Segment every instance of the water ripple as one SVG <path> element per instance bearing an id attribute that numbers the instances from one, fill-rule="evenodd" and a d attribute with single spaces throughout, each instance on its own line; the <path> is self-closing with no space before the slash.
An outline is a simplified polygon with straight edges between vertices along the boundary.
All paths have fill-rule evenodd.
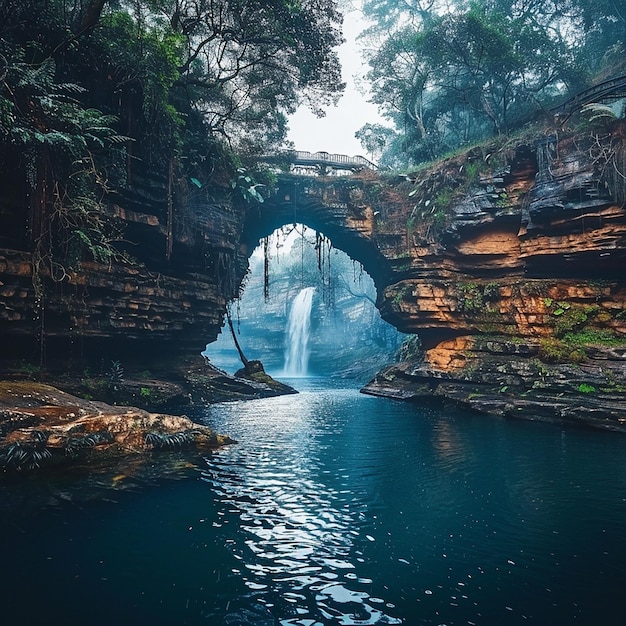
<path id="1" fill-rule="evenodd" d="M 210 483 L 221 505 L 220 518 L 235 518 L 245 540 L 231 544 L 234 554 L 243 561 L 239 574 L 249 591 L 245 619 L 242 623 L 262 624 L 269 613 L 279 619 L 281 625 L 308 626 L 329 623 L 344 625 L 401 624 L 402 620 L 388 613 L 389 607 L 377 597 L 372 597 L 368 589 L 372 581 L 355 575 L 354 539 L 361 535 L 359 521 L 362 517 L 363 503 L 320 481 L 320 473 L 306 457 L 306 444 L 301 439 L 294 454 L 283 454 L 280 464 L 269 460 L 266 448 L 232 449 L 209 458 L 201 479 Z M 222 615 L 224 624 L 234 623 L 242 609 Z M 256 616 L 249 612 L 261 602 L 266 608 Z M 285 425 L 281 423 L 280 430 L 273 435 L 285 439 Z"/>

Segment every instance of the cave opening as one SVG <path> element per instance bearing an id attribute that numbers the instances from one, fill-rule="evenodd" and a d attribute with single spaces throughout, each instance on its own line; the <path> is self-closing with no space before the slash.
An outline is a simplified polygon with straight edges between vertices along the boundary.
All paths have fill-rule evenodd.
<path id="1" fill-rule="evenodd" d="M 247 359 L 260 360 L 269 374 L 277 379 L 305 376 L 328 376 L 365 381 L 393 360 L 405 336 L 381 319 L 376 303 L 376 289 L 373 281 L 362 265 L 334 246 L 324 234 L 299 223 L 280 227 L 261 241 L 249 258 L 249 270 L 242 284 L 239 295 L 228 308 L 235 338 L 226 324 L 215 342 L 208 344 L 203 354 L 217 367 L 231 373 L 242 367 L 235 339 Z"/>

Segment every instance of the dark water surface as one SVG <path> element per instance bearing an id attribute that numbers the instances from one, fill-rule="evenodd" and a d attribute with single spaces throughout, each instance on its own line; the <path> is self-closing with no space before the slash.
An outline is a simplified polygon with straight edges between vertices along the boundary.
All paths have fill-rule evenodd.
<path id="1" fill-rule="evenodd" d="M 105 475 L 81 481 L 67 477 L 43 484 L 29 480 L 18 488 L 12 480 L 2 484 L 0 624 L 191 624 L 290 626 L 395 624 L 558 625 L 626 625 L 626 437 L 616 434 L 483 417 L 450 409 L 433 409 L 365 396 L 352 389 L 334 389 L 311 379 L 294 383 L 303 391 L 296 396 L 210 406 L 201 420 L 240 441 L 170 479 Z"/>

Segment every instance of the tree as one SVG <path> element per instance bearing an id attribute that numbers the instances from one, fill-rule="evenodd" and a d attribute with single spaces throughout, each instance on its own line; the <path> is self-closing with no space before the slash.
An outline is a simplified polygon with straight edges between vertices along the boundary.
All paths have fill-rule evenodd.
<path id="1" fill-rule="evenodd" d="M 286 118 L 303 100 L 319 115 L 325 105 L 335 102 L 343 88 L 336 48 L 342 41 L 340 29 L 341 17 L 333 0 L 305 0 L 295 3 L 288 0 L 248 0 L 216 1 L 162 0 L 155 3 L 163 32 L 170 31 L 182 40 L 183 54 L 175 87 L 181 90 L 195 107 L 202 111 L 210 132 L 220 134 L 239 149 L 258 152 L 261 144 L 277 144 L 285 137 Z"/>
<path id="2" fill-rule="evenodd" d="M 360 142 L 362 146 L 371 159 L 378 160 L 391 140 L 395 133 L 392 128 L 378 124 L 372 124 L 368 123 L 356 132 L 355 136 Z"/>
<path id="3" fill-rule="evenodd" d="M 370 67 L 367 77 L 372 83 L 372 100 L 378 104 L 404 139 L 404 150 L 409 160 L 415 162 L 431 159 L 454 147 L 494 134 L 507 132 L 539 109 L 548 107 L 559 99 L 588 86 L 594 73 L 618 59 L 624 45 L 624 0 L 601 2 L 602 8 L 581 0 L 452 0 L 448 3 L 437 0 L 368 0 L 364 5 L 367 16 L 378 19 L 385 10 L 388 17 L 375 22 L 364 34 L 371 45 L 368 60 Z"/>
<path id="4" fill-rule="evenodd" d="M 118 160 L 120 146 L 95 142 L 102 158 L 96 163 L 94 150 L 78 155 L 74 152 L 82 141 L 85 146 L 92 140 L 80 136 L 83 118 L 110 131 L 110 136 L 128 136 L 126 168 L 111 167 L 94 177 L 122 187 L 133 168 L 148 167 L 165 176 L 191 175 L 205 181 L 225 163 L 234 177 L 239 158 L 267 152 L 285 140 L 287 115 L 303 100 L 320 112 L 323 105 L 336 99 L 343 88 L 335 47 L 341 42 L 341 18 L 334 0 L 139 0 L 124 3 L 107 0 L 0 0 L 0 143 L 26 153 L 36 141 L 60 148 L 71 135 L 74 146 L 72 156 L 57 162 L 59 176 L 76 179 L 72 167 L 92 160 L 96 168 Z M 34 98 L 26 96 L 28 80 L 44 77 Z"/>

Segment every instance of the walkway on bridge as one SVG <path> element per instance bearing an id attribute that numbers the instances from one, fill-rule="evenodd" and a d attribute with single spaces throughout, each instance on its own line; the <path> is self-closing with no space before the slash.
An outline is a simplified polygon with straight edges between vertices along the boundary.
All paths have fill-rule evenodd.
<path id="1" fill-rule="evenodd" d="M 307 173 L 318 173 L 325 174 L 334 172 L 335 173 L 342 171 L 351 172 L 359 171 L 364 169 L 377 170 L 378 166 L 364 157 L 359 155 L 355 156 L 349 156 L 341 154 L 330 153 L 323 151 L 313 153 L 306 151 L 292 150 L 273 155 L 265 156 L 262 160 L 269 163 L 286 163 L 297 170 L 291 173 L 298 173 L 297 168 L 302 168 Z"/>

